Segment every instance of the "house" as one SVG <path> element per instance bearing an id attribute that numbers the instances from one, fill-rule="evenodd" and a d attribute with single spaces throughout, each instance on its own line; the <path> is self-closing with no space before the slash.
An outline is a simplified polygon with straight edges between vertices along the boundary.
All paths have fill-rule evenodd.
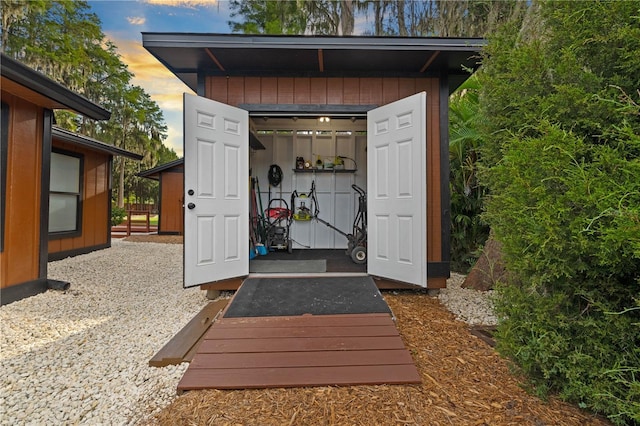
<path id="1" fill-rule="evenodd" d="M 184 159 L 178 159 L 138 173 L 139 176 L 155 180 L 159 182 L 159 207 L 158 234 L 171 235 L 183 235 L 184 171 Z"/>
<path id="2" fill-rule="evenodd" d="M 444 288 L 450 273 L 450 217 L 448 129 L 448 96 L 479 66 L 477 56 L 485 41 L 473 38 L 330 37 L 198 34 L 188 33 L 142 33 L 143 46 L 197 94 L 184 96 L 185 184 L 185 286 L 204 285 L 209 289 L 234 289 L 239 278 L 247 275 L 248 218 L 244 176 L 251 174 L 260 178 L 263 199 L 288 199 L 291 193 L 308 193 L 313 185 L 322 218 L 340 229 L 349 230 L 357 209 L 357 198 L 351 188 L 354 184 L 366 190 L 368 203 L 367 273 L 380 278 L 380 287 L 422 286 L 431 289 Z M 345 248 L 349 241 L 316 221 L 293 222 L 289 237 L 293 248 Z M 269 169 L 275 163 L 284 172 L 279 185 L 266 185 Z M 266 149 L 259 152 L 247 148 L 250 133 L 256 134 Z M 297 167 L 300 160 L 320 167 Z"/>
<path id="3" fill-rule="evenodd" d="M 5 304 L 46 291 L 49 284 L 47 280 L 47 262 L 51 253 L 52 259 L 109 246 L 109 234 L 100 235 L 98 223 L 109 219 L 110 159 L 112 155 L 135 155 L 81 136 L 74 135 L 53 126 L 55 109 L 67 109 L 97 120 L 109 120 L 110 112 L 19 62 L 1 55 L 1 114 L 0 189 L 1 193 L 0 218 L 0 303 Z"/>

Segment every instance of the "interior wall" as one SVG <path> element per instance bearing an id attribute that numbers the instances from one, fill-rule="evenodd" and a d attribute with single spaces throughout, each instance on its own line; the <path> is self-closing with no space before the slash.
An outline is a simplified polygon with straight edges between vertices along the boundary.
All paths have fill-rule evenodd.
<path id="1" fill-rule="evenodd" d="M 253 121 L 253 129 L 260 128 L 257 132 L 258 137 L 265 147 L 265 150 L 253 151 L 250 156 L 250 165 L 253 177 L 258 179 L 260 194 L 264 210 L 268 208 L 271 199 L 271 207 L 285 206 L 297 212 L 302 203 L 314 212 L 316 208 L 309 194 L 314 181 L 319 212 L 318 216 L 346 233 L 351 233 L 357 206 L 357 195 L 350 185 L 356 184 L 366 190 L 366 134 L 361 130 L 343 130 L 348 128 L 361 129 L 367 126 L 362 122 L 355 123 L 351 120 L 333 120 L 328 124 L 319 124 L 317 119 L 282 119 L 264 121 L 262 117 Z M 339 249 L 347 247 L 347 238 L 317 221 L 301 221 L 293 220 L 290 231 L 294 249 L 315 248 L 331 248 Z M 301 157 L 315 168 L 318 157 L 323 162 L 335 162 L 336 155 L 344 157 L 344 170 L 334 170 L 330 168 L 318 170 L 309 169 L 301 170 L 296 169 L 296 158 Z M 283 171 L 283 182 L 277 187 L 269 187 L 268 175 L 271 165 L 278 165 Z M 291 204 L 291 195 L 294 190 L 300 195 Z M 270 121 L 272 127 L 279 130 L 264 130 L 270 127 Z"/>

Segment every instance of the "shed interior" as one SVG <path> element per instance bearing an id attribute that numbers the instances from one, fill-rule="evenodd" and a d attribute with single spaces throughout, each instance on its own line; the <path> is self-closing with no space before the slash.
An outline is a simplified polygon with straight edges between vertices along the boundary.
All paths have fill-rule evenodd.
<path id="1" fill-rule="evenodd" d="M 351 233 L 354 219 L 358 208 L 358 195 L 352 188 L 353 183 L 366 191 L 367 182 L 366 133 L 366 116 L 334 116 L 328 115 L 299 117 L 295 116 L 251 116 L 251 129 L 266 149 L 250 151 L 250 166 L 252 177 L 257 179 L 256 197 L 262 200 L 262 209 L 258 208 L 263 211 L 270 207 L 285 207 L 298 214 L 304 206 L 313 213 L 317 211 L 319 217 L 346 233 Z M 347 247 L 347 238 L 316 220 L 301 220 L 293 219 L 289 230 L 293 249 L 343 249 Z M 275 187 L 270 184 L 269 171 L 272 165 L 277 165 L 282 171 L 281 183 Z M 313 181 L 315 185 L 315 203 L 310 194 Z M 299 159 L 306 163 L 300 168 Z M 299 196 L 292 199 L 294 190 Z"/>

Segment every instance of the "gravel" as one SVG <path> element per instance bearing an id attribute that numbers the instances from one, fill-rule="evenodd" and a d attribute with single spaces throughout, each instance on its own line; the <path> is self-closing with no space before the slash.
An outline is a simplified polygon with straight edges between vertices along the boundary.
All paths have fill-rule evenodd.
<path id="1" fill-rule="evenodd" d="M 182 288 L 182 246 L 175 244 L 135 243 L 114 240 L 111 248 L 76 257 L 49 263 L 49 278 L 69 281 L 72 285 L 68 291 L 51 291 L 4 306 L 0 308 L 0 425 L 33 424 L 111 424 L 120 425 L 135 424 L 159 411 L 175 398 L 177 384 L 186 369 L 186 364 L 161 368 L 149 367 L 148 360 L 208 302 L 203 291 Z M 473 324 L 493 325 L 496 319 L 491 313 L 490 295 L 472 290 L 459 288 L 465 276 L 453 274 L 447 289 L 442 290 L 438 297 L 460 320 Z"/>

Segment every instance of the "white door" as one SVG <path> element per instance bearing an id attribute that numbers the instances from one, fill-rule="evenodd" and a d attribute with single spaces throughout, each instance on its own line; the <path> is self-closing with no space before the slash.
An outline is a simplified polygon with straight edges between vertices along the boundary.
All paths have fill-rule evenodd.
<path id="1" fill-rule="evenodd" d="M 367 244 L 368 274 L 427 287 L 426 249 L 427 245 L 426 199 L 426 93 L 423 92 L 370 111 L 367 118 L 367 164 L 368 240 Z"/>
<path id="2" fill-rule="evenodd" d="M 249 219 L 248 112 L 243 110 L 204 98 L 184 93 L 184 181 L 185 185 L 184 206 L 184 286 L 188 287 L 249 274 L 249 240 L 248 227 Z"/>

